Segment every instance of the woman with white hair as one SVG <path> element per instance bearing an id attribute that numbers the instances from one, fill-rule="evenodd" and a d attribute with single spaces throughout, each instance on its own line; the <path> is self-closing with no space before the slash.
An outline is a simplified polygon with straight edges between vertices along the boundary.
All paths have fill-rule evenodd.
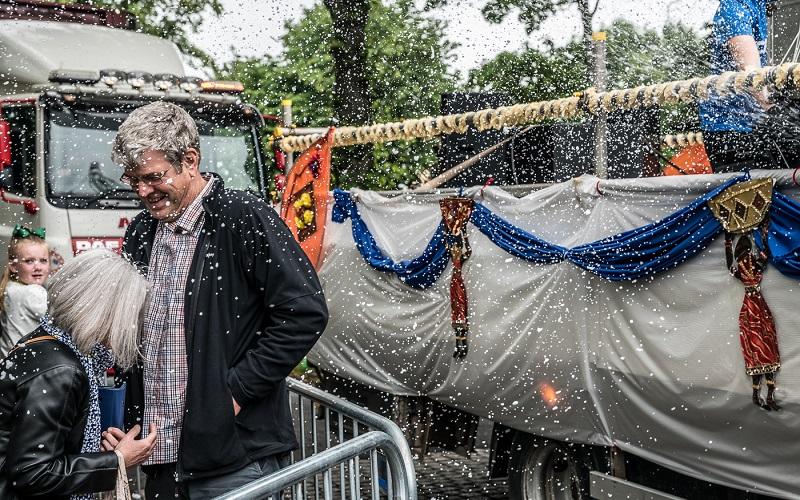
<path id="1" fill-rule="evenodd" d="M 93 250 L 80 255 L 65 264 L 47 283 L 48 313 L 42 320 L 40 327 L 20 340 L 0 365 L 0 499 L 46 498 L 53 499 L 90 499 L 94 492 L 113 490 L 117 484 L 118 470 L 141 463 L 152 453 L 156 438 L 155 428 L 151 428 L 147 439 L 135 440 L 140 430 L 137 425 L 121 439 L 113 451 L 101 451 L 101 437 L 98 382 L 115 360 L 120 367 L 131 367 L 137 355 L 140 314 L 147 296 L 147 280 L 125 259 L 108 250 Z"/>

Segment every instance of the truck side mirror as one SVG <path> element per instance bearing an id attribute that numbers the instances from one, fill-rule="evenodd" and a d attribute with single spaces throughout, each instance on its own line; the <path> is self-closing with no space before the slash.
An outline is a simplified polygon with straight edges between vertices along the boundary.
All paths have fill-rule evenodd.
<path id="1" fill-rule="evenodd" d="M 11 139 L 11 130 L 9 122 L 7 120 L 0 118 L 0 170 L 12 164 L 12 158 L 11 154 L 12 150 Z"/>

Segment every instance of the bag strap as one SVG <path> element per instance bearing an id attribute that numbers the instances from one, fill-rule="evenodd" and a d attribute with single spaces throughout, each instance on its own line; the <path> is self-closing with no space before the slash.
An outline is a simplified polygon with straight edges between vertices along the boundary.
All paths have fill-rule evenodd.
<path id="1" fill-rule="evenodd" d="M 19 343 L 12 348 L 9 352 L 9 355 L 20 348 L 24 347 L 28 345 L 43 341 L 50 340 L 58 340 L 57 338 L 51 335 L 44 335 L 42 336 L 33 338 L 25 342 Z"/>
<path id="2" fill-rule="evenodd" d="M 132 500 L 132 496 L 130 492 L 130 488 L 128 480 L 125 461 L 123 456 L 120 451 L 114 449 L 114 453 L 118 456 L 117 481 L 116 479 L 115 492 L 116 500 Z"/>

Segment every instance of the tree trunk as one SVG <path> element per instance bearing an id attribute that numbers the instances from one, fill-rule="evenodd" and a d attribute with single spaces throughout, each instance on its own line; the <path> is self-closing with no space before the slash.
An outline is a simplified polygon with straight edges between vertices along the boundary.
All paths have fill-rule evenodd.
<path id="1" fill-rule="evenodd" d="M 371 100 L 367 75 L 366 27 L 370 8 L 370 0 L 324 0 L 324 4 L 330 13 L 333 26 L 333 37 L 330 52 L 334 62 L 335 83 L 334 88 L 334 108 L 335 116 L 344 127 L 371 124 Z M 344 168 L 348 170 L 342 173 L 357 183 L 373 164 L 372 145 L 348 147 L 348 155 Z"/>

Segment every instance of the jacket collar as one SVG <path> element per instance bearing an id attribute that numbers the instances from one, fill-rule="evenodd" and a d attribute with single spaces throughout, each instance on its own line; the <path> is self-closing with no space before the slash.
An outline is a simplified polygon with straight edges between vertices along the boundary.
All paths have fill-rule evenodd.
<path id="1" fill-rule="evenodd" d="M 220 175 L 214 172 L 203 173 L 214 179 L 215 179 L 211 187 L 203 197 L 202 203 L 207 216 L 213 216 L 216 212 L 213 210 L 217 205 L 219 201 L 219 196 L 224 192 L 224 182 Z"/>
<path id="2" fill-rule="evenodd" d="M 196 231 L 205 211 L 203 205 L 203 199 L 211 190 L 216 182 L 221 182 L 221 180 L 211 175 L 204 174 L 204 179 L 207 183 L 200 192 L 196 198 L 192 200 L 177 220 L 163 223 L 171 231 L 175 231 L 188 233 L 192 233 Z"/>

